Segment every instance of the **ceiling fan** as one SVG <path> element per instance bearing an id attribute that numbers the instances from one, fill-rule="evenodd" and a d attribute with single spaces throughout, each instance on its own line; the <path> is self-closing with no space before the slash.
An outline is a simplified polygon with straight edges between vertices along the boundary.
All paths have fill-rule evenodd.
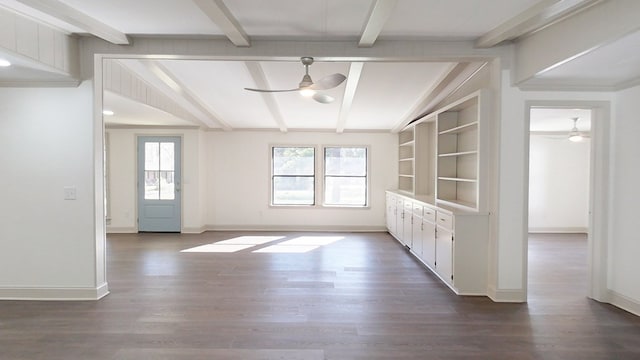
<path id="1" fill-rule="evenodd" d="M 572 141 L 573 142 L 579 142 L 583 141 L 584 138 L 589 138 L 588 134 L 585 134 L 579 131 L 577 127 L 577 122 L 579 119 L 578 117 L 574 117 L 570 119 L 572 119 L 574 123 L 572 128 L 568 135 L 568 140 Z"/>
<path id="2" fill-rule="evenodd" d="M 297 88 L 280 90 L 245 88 L 245 90 L 257 92 L 291 92 L 298 91 L 302 95 L 306 97 L 311 97 L 316 101 L 323 104 L 327 104 L 332 102 L 336 99 L 328 95 L 320 93 L 317 90 L 326 90 L 334 88 L 338 86 L 346 79 L 345 75 L 338 73 L 326 76 L 315 82 L 313 82 L 309 74 L 309 66 L 313 64 L 314 60 L 313 57 L 301 57 L 301 62 L 305 67 L 305 74 L 302 79 Z"/>

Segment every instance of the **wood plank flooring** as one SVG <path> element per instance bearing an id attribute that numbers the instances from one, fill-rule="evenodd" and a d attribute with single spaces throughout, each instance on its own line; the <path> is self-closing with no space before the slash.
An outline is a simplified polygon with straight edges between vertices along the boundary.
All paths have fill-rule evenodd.
<path id="1" fill-rule="evenodd" d="M 0 301 L 0 359 L 176 359 L 521 359 L 640 359 L 640 318 L 610 306 L 586 299 L 586 242 L 583 236 L 534 235 L 530 241 L 530 301 L 526 304 L 497 304 L 484 297 L 456 297 L 386 233 L 262 233 L 210 232 L 199 235 L 151 234 L 108 236 L 108 275 L 111 294 L 99 302 L 36 302 Z M 225 240 L 225 244 L 198 248 L 204 250 L 230 251 L 236 246 L 245 248 L 235 252 L 180 252 L 184 250 Z M 241 236 L 283 236 L 278 240 L 256 245 L 264 238 Z"/>

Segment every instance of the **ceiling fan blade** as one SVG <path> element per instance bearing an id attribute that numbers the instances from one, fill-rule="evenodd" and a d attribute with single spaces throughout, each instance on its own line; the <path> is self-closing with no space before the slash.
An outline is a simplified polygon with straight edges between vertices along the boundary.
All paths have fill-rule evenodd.
<path id="1" fill-rule="evenodd" d="M 260 89 L 248 88 L 244 88 L 245 90 L 257 92 L 265 92 L 269 93 L 278 92 L 290 92 L 297 91 L 301 90 L 299 88 L 282 90 L 276 90 Z"/>
<path id="2" fill-rule="evenodd" d="M 313 99 L 318 102 L 323 104 L 327 104 L 332 102 L 335 100 L 334 98 L 330 96 L 325 94 L 316 93 L 313 95 Z"/>
<path id="3" fill-rule="evenodd" d="M 325 90 L 337 87 L 339 85 L 346 79 L 345 75 L 338 73 L 334 73 L 336 74 L 329 75 L 322 78 L 310 86 L 311 89 L 316 90 Z"/>

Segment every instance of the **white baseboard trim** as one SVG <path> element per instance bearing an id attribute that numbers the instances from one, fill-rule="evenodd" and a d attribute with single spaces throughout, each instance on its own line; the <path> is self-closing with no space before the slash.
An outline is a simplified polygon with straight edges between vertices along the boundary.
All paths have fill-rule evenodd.
<path id="1" fill-rule="evenodd" d="M 588 233 L 588 227 L 530 227 L 528 230 L 529 233 Z"/>
<path id="2" fill-rule="evenodd" d="M 109 284 L 105 283 L 95 288 L 41 288 L 19 287 L 0 287 L 0 300 L 29 300 L 52 301 L 77 301 L 98 300 L 109 294 L 108 285 Z"/>
<path id="3" fill-rule="evenodd" d="M 184 227 L 181 232 L 185 234 L 200 234 L 208 230 L 204 227 Z"/>
<path id="4" fill-rule="evenodd" d="M 620 308 L 633 314 L 640 317 L 640 302 L 636 300 L 630 298 L 626 296 L 610 290 L 609 300 L 610 304 Z"/>
<path id="5" fill-rule="evenodd" d="M 386 227 L 382 226 L 376 226 L 328 225 L 311 225 L 307 226 L 301 225 L 205 225 L 203 231 L 306 231 L 329 232 L 387 232 Z"/>
<path id="6" fill-rule="evenodd" d="M 518 303 L 522 303 L 527 301 L 526 292 L 521 289 L 497 289 L 493 287 L 489 287 L 487 295 L 492 301 L 497 302 Z"/>
<path id="7" fill-rule="evenodd" d="M 137 233 L 138 229 L 135 227 L 115 227 L 107 226 L 106 229 L 106 233 L 109 234 L 122 234 Z"/>

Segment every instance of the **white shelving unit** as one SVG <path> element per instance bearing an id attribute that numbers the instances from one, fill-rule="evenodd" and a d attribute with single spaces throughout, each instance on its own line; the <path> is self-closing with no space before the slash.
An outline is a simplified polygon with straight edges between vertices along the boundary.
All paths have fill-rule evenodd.
<path id="1" fill-rule="evenodd" d="M 399 190 L 387 192 L 387 221 L 389 232 L 405 246 L 455 292 L 462 295 L 486 295 L 487 260 L 489 215 L 486 208 L 487 156 L 488 135 L 487 130 L 488 104 L 487 91 L 480 90 L 426 116 L 407 126 L 399 135 Z"/>
<path id="2" fill-rule="evenodd" d="M 443 204 L 456 207 L 461 207 L 467 210 L 478 211 L 484 209 L 484 202 L 485 194 L 481 193 L 480 183 L 485 179 L 484 173 L 485 169 L 481 166 L 486 138 L 483 134 L 483 128 L 481 121 L 485 115 L 486 101 L 479 91 L 439 111 L 436 117 L 438 133 L 437 138 L 437 187 L 436 204 Z"/>

